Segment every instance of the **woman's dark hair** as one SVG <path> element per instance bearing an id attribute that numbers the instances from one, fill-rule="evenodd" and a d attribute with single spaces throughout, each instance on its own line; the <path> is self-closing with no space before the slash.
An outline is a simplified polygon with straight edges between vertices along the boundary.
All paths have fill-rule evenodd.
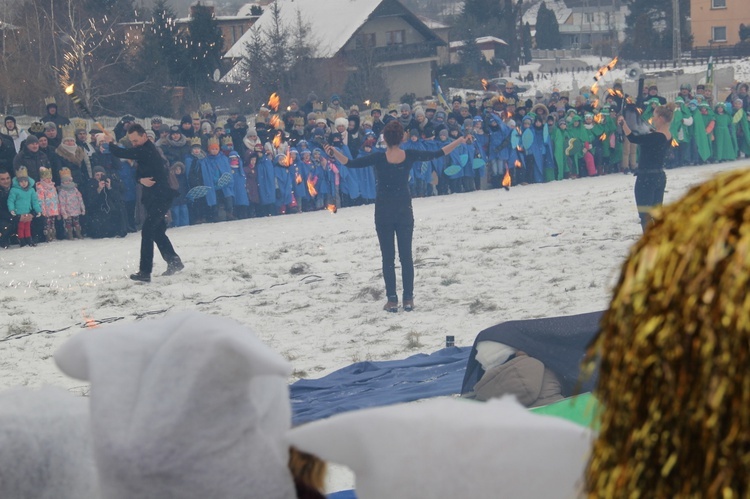
<path id="1" fill-rule="evenodd" d="M 397 146 L 402 143 L 404 136 L 405 130 L 398 120 L 394 120 L 385 125 L 383 132 L 383 136 L 385 141 L 388 146 Z"/>

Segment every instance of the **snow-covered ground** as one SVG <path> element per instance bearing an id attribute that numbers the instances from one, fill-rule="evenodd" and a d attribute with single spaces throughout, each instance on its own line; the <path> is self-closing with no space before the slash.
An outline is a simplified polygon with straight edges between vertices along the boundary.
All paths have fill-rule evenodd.
<path id="1" fill-rule="evenodd" d="M 589 311 L 604 308 L 625 253 L 640 233 L 632 192 L 634 176 L 616 175 L 550 183 L 415 200 L 416 311 L 391 315 L 380 309 L 384 302 L 379 253 L 371 206 L 341 209 L 337 214 L 317 212 L 170 229 L 169 234 L 187 268 L 171 278 L 157 275 L 166 268 L 163 260 L 156 261 L 155 276 L 151 284 L 132 283 L 127 276 L 137 270 L 140 233 L 121 239 L 62 241 L 0 251 L 0 340 L 23 329 L 36 334 L 0 342 L 0 386 L 53 384 L 73 389 L 78 383 L 59 374 L 50 357 L 57 347 L 90 320 L 136 321 L 140 314 L 160 315 L 164 310 L 193 309 L 232 317 L 252 327 L 270 346 L 292 361 L 297 377 L 319 377 L 356 361 L 402 358 L 417 351 L 432 351 L 442 346 L 446 335 L 455 335 L 457 345 L 470 345 L 479 330 L 501 321 Z M 688 188 L 716 172 L 750 164 L 748 160 L 725 164 L 668 170 L 667 201 L 674 200 Z M 55 334 L 34 332 L 71 327 Z"/>
<path id="2" fill-rule="evenodd" d="M 168 232 L 187 269 L 172 277 L 157 277 L 166 265 L 158 260 L 151 284 L 132 283 L 127 275 L 137 270 L 140 234 L 132 234 L 123 239 L 65 241 L 0 251 L 0 388 L 51 384 L 84 394 L 88 388 L 60 373 L 52 362 L 53 351 L 90 321 L 135 322 L 142 314 L 161 315 L 167 310 L 190 309 L 229 316 L 253 328 L 266 343 L 289 359 L 295 370 L 295 377 L 319 377 L 357 361 L 394 359 L 442 348 L 446 335 L 455 335 L 457 345 L 471 345 L 478 331 L 501 321 L 587 312 L 605 308 L 625 255 L 641 233 L 633 197 L 634 176 L 613 175 L 488 191 L 415 200 L 416 311 L 389 314 L 380 309 L 385 301 L 372 206 L 341 209 L 337 214 L 317 212 L 172 229 Z M 750 166 L 750 159 L 731 163 L 668 170 L 666 201 L 674 201 L 690 187 L 721 171 Z M 351 476 L 339 470 L 333 472 L 331 490 L 352 487 Z M 25 331 L 33 334 L 19 339 L 8 339 L 8 335 Z M 65 329 L 51 334 L 39 331 Z"/>

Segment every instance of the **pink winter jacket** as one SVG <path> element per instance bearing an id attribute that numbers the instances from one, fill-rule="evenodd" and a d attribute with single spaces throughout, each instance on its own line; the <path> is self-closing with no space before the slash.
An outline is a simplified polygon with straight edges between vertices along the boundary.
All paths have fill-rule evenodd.
<path id="1" fill-rule="evenodd" d="M 64 182 L 58 189 L 58 197 L 61 216 L 66 219 L 72 217 L 83 215 L 85 214 L 85 208 L 81 194 L 76 187 L 76 184 L 72 182 Z"/>
<path id="2" fill-rule="evenodd" d="M 55 186 L 51 179 L 47 178 L 36 183 L 35 185 L 38 197 L 40 202 L 42 215 L 46 217 L 54 217 L 60 215 L 59 203 L 57 191 Z"/>

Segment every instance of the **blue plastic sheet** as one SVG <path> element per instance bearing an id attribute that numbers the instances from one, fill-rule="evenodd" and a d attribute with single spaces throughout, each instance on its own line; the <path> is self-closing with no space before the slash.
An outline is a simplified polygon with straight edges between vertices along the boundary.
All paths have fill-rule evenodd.
<path id="1" fill-rule="evenodd" d="M 349 411 L 460 393 L 467 362 L 471 347 L 449 347 L 430 354 L 418 354 L 402 360 L 373 362 L 360 362 L 346 367 L 319 379 L 303 379 L 291 385 L 290 390 L 294 426 Z"/>

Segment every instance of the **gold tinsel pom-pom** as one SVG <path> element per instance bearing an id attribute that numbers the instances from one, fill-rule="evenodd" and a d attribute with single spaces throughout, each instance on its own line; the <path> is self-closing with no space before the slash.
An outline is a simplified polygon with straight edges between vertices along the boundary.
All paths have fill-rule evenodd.
<path id="1" fill-rule="evenodd" d="M 588 497 L 639 498 L 739 498 L 750 496 L 750 170 L 739 170 L 720 175 L 690 190 L 682 199 L 655 212 L 655 222 L 632 249 L 624 265 L 609 308 L 602 320 L 601 332 L 588 350 L 589 363 L 599 362 L 600 377 L 595 393 L 602 405 L 600 433 L 594 445 L 585 480 Z"/>

